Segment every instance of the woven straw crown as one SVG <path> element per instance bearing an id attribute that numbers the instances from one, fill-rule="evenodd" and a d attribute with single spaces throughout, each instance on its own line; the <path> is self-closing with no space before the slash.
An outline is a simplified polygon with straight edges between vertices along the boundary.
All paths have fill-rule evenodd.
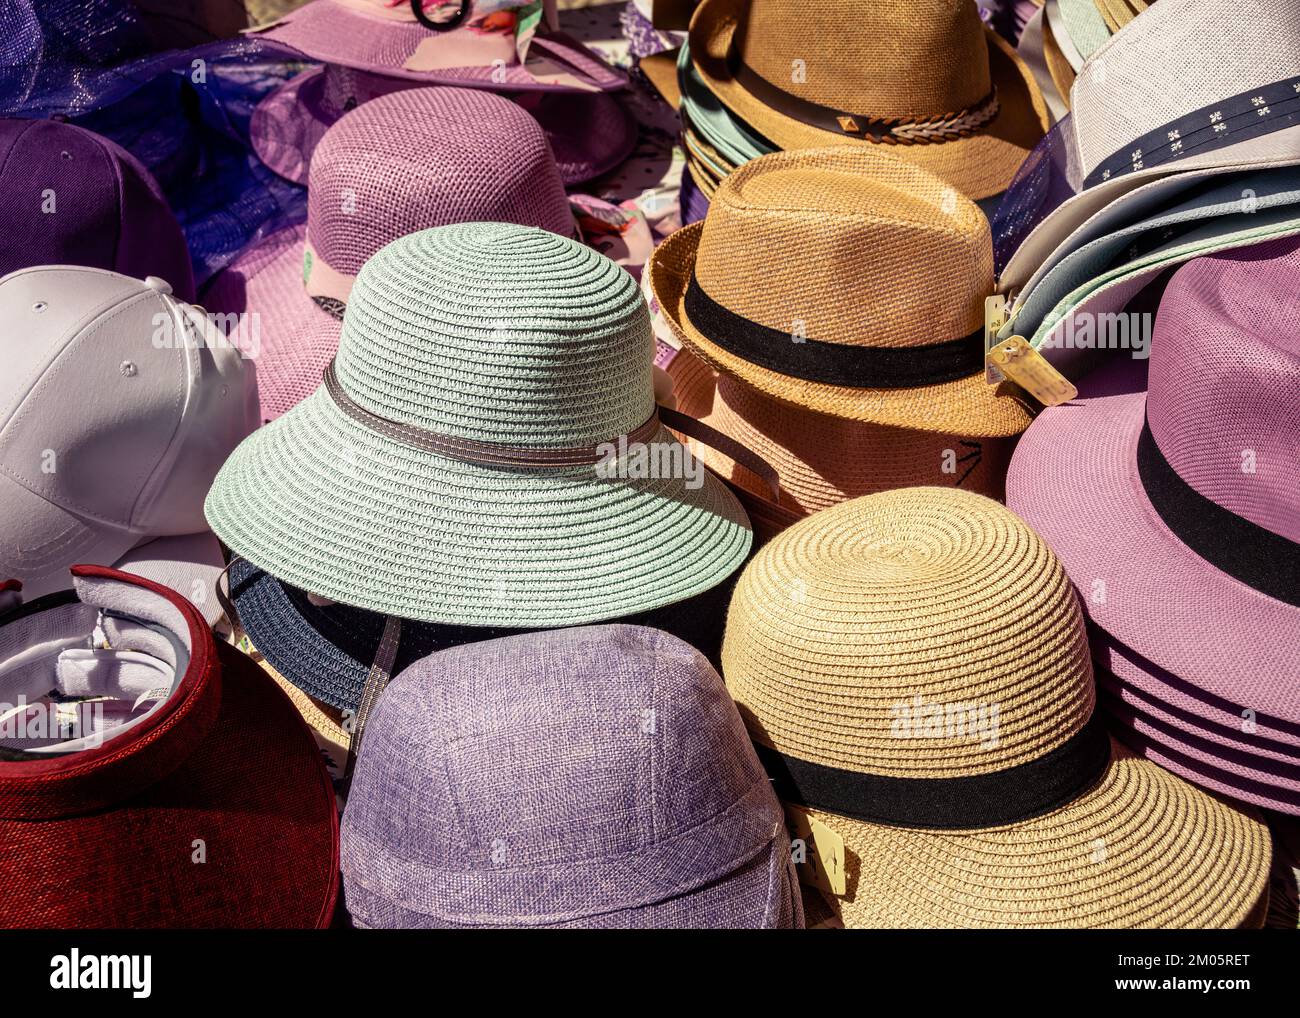
<path id="1" fill-rule="evenodd" d="M 978 104 L 991 89 L 987 44 L 975 4 L 950 0 L 822 0 L 812 5 L 803 0 L 753 0 L 735 29 L 734 45 L 743 61 L 769 82 L 798 97 L 830 107 L 885 118 L 924 118 L 940 116 Z"/>
<path id="2" fill-rule="evenodd" d="M 988 222 L 977 206 L 933 174 L 878 150 L 845 149 L 776 153 L 750 163 L 728 176 L 716 193 L 705 220 L 694 267 L 700 286 L 713 300 L 736 313 L 768 327 L 819 342 L 872 347 L 907 347 L 928 345 L 968 335 L 982 322 L 984 298 L 993 291 L 992 248 Z"/>
<path id="3" fill-rule="evenodd" d="M 564 447 L 601 442 L 635 430 L 653 412 L 652 337 L 648 313 L 635 280 L 613 262 L 588 247 L 546 231 L 503 223 L 475 223 L 446 226 L 405 236 L 380 250 L 360 272 L 344 319 L 337 362 L 337 376 L 351 398 L 376 415 L 444 434 L 513 445 Z"/>
<path id="4" fill-rule="evenodd" d="M 1259 85 L 1300 76 L 1300 7 L 1291 0 L 1163 0 L 1143 13 L 1131 29 L 1118 33 L 1093 55 L 1080 71 L 1072 89 L 1072 130 L 1081 160 L 1081 175 L 1087 177 L 1097 164 L 1149 132 L 1171 124 L 1188 113 Z M 1231 44 L 1209 28 L 1231 26 Z"/>
<path id="5" fill-rule="evenodd" d="M 850 771 L 909 778 L 963 777 L 1003 770 L 1043 756 L 1076 734 L 1093 713 L 1094 686 L 1082 614 L 1063 569 L 1046 544 L 1020 519 L 993 500 L 959 490 L 925 487 L 884 492 L 845 502 L 798 523 L 761 549 L 742 574 L 732 601 L 723 650 L 724 676 L 756 740 L 789 756 Z M 921 739 L 897 737 L 902 705 L 913 711 L 922 705 L 997 710 L 996 740 L 974 730 Z"/>
<path id="6" fill-rule="evenodd" d="M 1159 450 L 1177 474 L 1196 491 L 1231 512 L 1292 541 L 1300 543 L 1300 473 L 1296 469 L 1296 452 L 1300 445 L 1300 336 L 1294 327 L 1295 269 L 1300 263 L 1295 241 L 1287 241 L 1281 251 L 1291 250 L 1273 264 L 1263 259 L 1202 259 L 1188 265 L 1172 279 L 1162 301 L 1152 340 L 1146 415 Z M 1258 253 L 1280 251 L 1274 244 Z"/>
<path id="7" fill-rule="evenodd" d="M 574 225 L 555 160 L 545 135 L 537 121 L 515 103 L 491 93 L 459 88 L 420 88 L 376 98 L 341 118 L 323 137 L 310 162 L 307 235 L 319 256 L 336 271 L 355 276 L 367 259 L 388 242 L 415 231 L 470 219 L 519 223 L 570 235 Z"/>

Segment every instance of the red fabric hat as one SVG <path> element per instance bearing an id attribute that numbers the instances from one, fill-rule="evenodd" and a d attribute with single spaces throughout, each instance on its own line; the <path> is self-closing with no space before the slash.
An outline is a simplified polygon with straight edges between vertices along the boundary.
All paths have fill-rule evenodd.
<path id="1" fill-rule="evenodd" d="M 27 700 L 33 717 L 82 696 L 81 708 L 99 706 L 111 719 L 76 731 L 83 742 L 58 741 L 66 732 L 44 739 L 0 727 L 0 915 L 2 927 L 328 927 L 338 892 L 338 829 L 333 790 L 308 730 L 288 699 L 265 673 L 239 652 L 215 641 L 196 608 L 167 587 L 99 565 L 72 569 L 75 591 L 53 594 L 0 615 L 0 701 Z M 15 709 L 0 704 L 0 717 L 15 718 Z M 41 699 L 51 689 L 65 696 Z"/>

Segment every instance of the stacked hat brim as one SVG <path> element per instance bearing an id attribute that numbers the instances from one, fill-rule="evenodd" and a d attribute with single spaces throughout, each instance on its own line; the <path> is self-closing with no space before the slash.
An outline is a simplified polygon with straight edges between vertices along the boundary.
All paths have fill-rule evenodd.
<path id="1" fill-rule="evenodd" d="M 325 603 L 240 559 L 230 567 L 230 595 L 240 622 L 267 663 L 305 693 L 337 710 L 357 711 L 384 633 L 386 616 L 337 603 Z M 654 627 L 675 635 L 697 649 L 716 665 L 720 649 L 723 622 L 735 575 L 681 603 L 619 619 L 624 622 Z M 429 624 L 407 621 L 402 624 L 391 672 L 396 674 L 419 659 L 449 647 L 517 634 L 518 628 Z"/>
<path id="2" fill-rule="evenodd" d="M 405 68 L 405 64 L 433 34 L 419 23 L 372 16 L 346 5 L 325 0 L 314 0 L 271 25 L 258 29 L 258 36 L 298 49 L 311 59 L 428 84 L 468 85 L 502 91 L 608 91 L 626 87 L 626 77 L 615 71 L 579 42 L 559 33 L 533 36 L 526 64 L 453 67 L 418 71 Z"/>
<path id="3" fill-rule="evenodd" d="M 845 926 L 927 928 L 1016 926 L 1114 928 L 1206 928 L 1262 925 L 1268 887 L 1257 877 L 1268 870 L 1272 842 L 1264 825 L 1112 742 L 1112 760 L 1102 780 L 1069 806 L 1040 818 L 999 829 L 976 832 L 900 829 L 862 822 L 814 810 L 809 814 L 845 838 L 847 894 L 835 900 Z"/>
<path id="4" fill-rule="evenodd" d="M 1055 260 L 1053 252 L 1086 222 L 1111 203 L 1152 182 L 1189 171 L 1228 172 L 1295 164 L 1300 158 L 1300 100 L 1292 87 L 1300 73 L 1300 59 L 1290 41 L 1300 29 L 1300 18 L 1292 4 L 1259 0 L 1242 22 L 1229 59 L 1219 60 L 1219 47 L 1204 35 L 1203 26 L 1238 10 L 1221 0 L 1179 0 L 1158 4 L 1095 50 L 1073 87 L 1074 112 L 1066 131 L 1071 196 L 1049 211 L 1023 241 L 1001 277 L 1005 288 L 1020 289 L 1041 267 Z M 1151 94 L 1150 103 L 1129 103 L 1132 94 Z"/>
<path id="5" fill-rule="evenodd" d="M 637 131 L 631 116 L 614 97 L 604 94 L 545 93 L 525 105 L 542 126 L 551 145 L 564 184 L 577 185 L 608 172 L 625 160 L 636 143 Z M 282 177 L 306 185 L 311 156 L 324 134 L 339 117 L 321 103 L 328 69 L 323 67 L 304 72 L 277 89 L 256 107 L 250 125 L 250 140 L 260 160 Z M 419 86 L 420 82 L 393 78 L 384 90 L 382 77 L 371 75 L 370 83 L 377 93 Z"/>
<path id="6" fill-rule="evenodd" d="M 997 114 L 975 134 L 941 144 L 907 146 L 906 158 L 940 176 L 971 198 L 983 198 L 1003 191 L 1024 158 L 1051 124 L 1032 74 L 1008 43 L 986 28 L 990 76 L 1000 104 Z M 732 38 L 744 18 L 745 0 L 703 0 L 692 19 L 689 40 L 692 57 L 702 81 L 734 114 L 781 149 L 815 148 L 835 144 L 862 144 L 849 138 L 813 127 L 775 111 L 747 91 L 731 74 L 729 56 Z"/>
<path id="7" fill-rule="evenodd" d="M 1300 812 L 1300 687 L 1267 681 L 1263 676 L 1291 674 L 1300 640 L 1300 612 L 1206 564 L 1171 531 L 1150 503 L 1138 472 L 1137 448 L 1146 412 L 1145 374 L 1141 365 L 1126 359 L 1083 379 L 1079 399 L 1040 418 L 1021 440 L 1008 479 L 1008 502 L 1034 522 L 1067 564 L 1088 605 L 1091 620 L 1106 633 L 1100 681 L 1121 698 L 1107 707 L 1126 721 L 1120 730 L 1147 754 L 1172 771 L 1236 798 L 1289 812 Z M 1089 600 L 1089 585 L 1104 581 L 1106 601 Z M 1104 542 L 1089 521 L 1125 521 L 1122 527 L 1106 524 Z M 1178 697 L 1180 688 L 1194 690 L 1191 708 Z M 1214 605 L 1213 623 L 1207 623 L 1207 605 Z M 1068 431 L 1069 453 L 1059 445 Z M 1231 733 L 1231 746 L 1222 745 L 1225 733 Z"/>
<path id="8" fill-rule="evenodd" d="M 881 389 L 850 388 L 793 377 L 750 362 L 715 343 L 691 320 L 686 308 L 686 297 L 705 224 L 694 223 L 675 232 L 657 247 L 650 263 L 651 287 L 666 320 L 679 340 L 715 368 L 776 399 L 828 415 L 891 426 L 991 437 L 1010 437 L 1024 430 L 1031 418 L 1024 405 L 1010 398 L 991 398 L 995 390 L 986 384 L 982 373 L 951 382 L 907 388 Z"/>
<path id="9" fill-rule="evenodd" d="M 590 467 L 540 472 L 488 468 L 424 452 L 384 438 L 347 417 L 325 391 L 318 391 L 292 411 L 253 434 L 228 460 L 209 495 L 206 512 L 219 536 L 255 564 L 291 585 L 359 607 L 411 619 L 473 625 L 558 626 L 615 618 L 684 599 L 722 582 L 747 555 L 750 533 L 743 510 L 725 488 L 709 479 L 694 491 L 680 478 L 605 482 Z M 677 444 L 662 426 L 649 443 Z"/>
<path id="10" fill-rule="evenodd" d="M 705 442 L 687 436 L 687 445 L 712 471 L 746 489 L 750 498 L 766 501 L 774 512 L 785 510 L 797 518 L 860 495 L 919 484 L 956 486 L 1000 499 L 1013 443 L 1002 440 L 980 440 L 846 420 L 791 407 L 766 397 L 725 375 L 719 376 L 686 350 L 678 353 L 669 366 L 678 410 L 735 440 L 776 470 L 780 481 L 780 499 L 774 505 L 762 479 Z M 759 528 L 760 521 L 750 509 L 751 518 Z"/>

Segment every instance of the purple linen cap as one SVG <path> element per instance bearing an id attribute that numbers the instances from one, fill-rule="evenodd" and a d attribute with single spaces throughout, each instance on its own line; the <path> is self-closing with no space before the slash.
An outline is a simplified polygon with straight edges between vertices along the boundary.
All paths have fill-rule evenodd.
<path id="1" fill-rule="evenodd" d="M 348 908 L 357 926 L 372 928 L 489 927 L 802 928 L 803 918 L 782 811 L 720 677 L 698 652 L 672 635 L 646 627 L 610 625 L 527 634 L 450 649 L 424 658 L 393 679 L 370 722 L 343 819 L 342 864 Z"/>
<path id="2" fill-rule="evenodd" d="M 43 265 L 76 265 L 110 270 L 141 279 L 152 275 L 167 280 L 178 299 L 194 300 L 194 280 L 184 235 L 156 180 L 134 157 L 111 141 L 79 127 L 58 121 L 0 118 L 0 194 L 6 195 L 7 229 L 0 233 L 0 277 L 22 268 Z"/>

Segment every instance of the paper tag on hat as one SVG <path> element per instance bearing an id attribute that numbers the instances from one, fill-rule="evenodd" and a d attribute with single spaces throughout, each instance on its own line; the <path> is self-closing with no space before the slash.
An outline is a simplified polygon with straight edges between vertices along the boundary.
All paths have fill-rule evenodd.
<path id="1" fill-rule="evenodd" d="M 1008 321 L 1007 302 L 1005 295 L 995 294 L 985 299 L 985 324 L 984 333 L 985 355 L 985 384 L 998 385 L 1006 378 L 990 358 L 992 351 L 999 343 L 998 334 Z"/>
<path id="2" fill-rule="evenodd" d="M 841 836 L 799 807 L 786 805 L 786 815 L 795 839 L 802 842 L 802 853 L 796 845 L 796 869 L 801 882 L 833 895 L 844 895 L 847 889 L 845 846 Z"/>
<path id="3" fill-rule="evenodd" d="M 1057 406 L 1077 397 L 1077 388 L 1021 336 L 1013 336 L 999 343 L 989 351 L 987 358 L 1005 377 L 1020 387 L 1045 407 Z"/>

